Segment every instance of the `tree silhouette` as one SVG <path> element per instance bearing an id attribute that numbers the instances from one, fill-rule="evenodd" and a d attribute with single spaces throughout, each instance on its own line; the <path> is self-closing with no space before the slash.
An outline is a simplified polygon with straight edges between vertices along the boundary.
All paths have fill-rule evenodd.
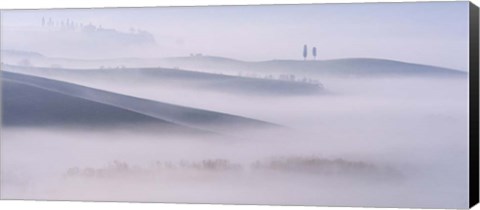
<path id="1" fill-rule="evenodd" d="M 314 58 L 314 60 L 316 60 L 317 52 L 317 51 L 316 47 L 313 47 L 312 52 L 312 54 Z"/>
<path id="2" fill-rule="evenodd" d="M 306 60 L 307 56 L 307 45 L 304 45 L 303 54 L 304 60 Z"/>

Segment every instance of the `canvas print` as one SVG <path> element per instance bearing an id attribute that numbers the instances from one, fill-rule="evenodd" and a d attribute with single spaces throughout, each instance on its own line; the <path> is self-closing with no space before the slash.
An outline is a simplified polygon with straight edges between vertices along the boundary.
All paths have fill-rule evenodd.
<path id="1" fill-rule="evenodd" d="M 468 208 L 469 160 L 469 2 L 429 2 L 423 3 L 311 4 L 299 5 L 227 6 L 71 9 L 1 10 L 1 199 L 243 204 L 438 208 Z"/>

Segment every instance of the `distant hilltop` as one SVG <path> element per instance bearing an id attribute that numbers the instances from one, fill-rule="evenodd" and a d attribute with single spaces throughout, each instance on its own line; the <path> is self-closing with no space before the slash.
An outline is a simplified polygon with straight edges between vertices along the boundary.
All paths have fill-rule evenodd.
<path id="1" fill-rule="evenodd" d="M 2 55 L 9 56 L 23 57 L 28 58 L 41 57 L 45 57 L 41 54 L 36 52 L 28 51 L 13 50 L 7 49 L 2 49 L 0 52 Z"/>
<path id="2" fill-rule="evenodd" d="M 91 36 L 104 37 L 110 37 L 116 39 L 138 43 L 156 43 L 154 36 L 149 32 L 145 30 L 138 29 L 132 28 L 127 32 L 122 32 L 115 29 L 105 28 L 101 25 L 97 25 L 90 23 L 86 24 L 68 19 L 56 20 L 55 19 L 42 17 L 41 23 L 41 27 L 46 30 L 51 31 L 63 31 L 72 32 L 85 33 Z"/>
<path id="3" fill-rule="evenodd" d="M 148 31 L 135 28 L 126 29 L 122 31 L 116 28 L 102 26 L 97 23 L 84 23 L 70 19 L 55 19 L 47 17 L 40 17 L 37 22 L 35 27 L 5 27 L 2 31 L 2 40 L 10 40 L 2 43 L 2 49 L 13 49 L 18 50 L 40 52 L 57 57 L 63 56 L 70 57 L 77 57 L 87 59 L 102 57 L 123 57 L 132 55 L 145 56 L 159 51 L 159 47 L 153 34 Z"/>

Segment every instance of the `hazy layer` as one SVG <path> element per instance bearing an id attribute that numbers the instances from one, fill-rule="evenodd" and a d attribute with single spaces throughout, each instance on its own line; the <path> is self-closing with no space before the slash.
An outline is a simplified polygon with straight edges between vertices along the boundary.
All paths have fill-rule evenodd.
<path id="1" fill-rule="evenodd" d="M 61 56 L 89 58 L 186 56 L 192 53 L 202 53 L 208 55 L 217 55 L 248 60 L 291 59 L 303 59 L 302 52 L 303 45 L 308 45 L 308 59 L 312 59 L 311 52 L 313 45 L 319 49 L 317 59 L 360 57 L 384 58 L 468 70 L 468 2 L 431 2 L 419 3 L 340 4 L 314 4 L 292 5 L 195 7 L 134 8 L 86 9 L 20 10 L 2 11 L 2 48 L 36 51 L 57 57 Z M 140 42 L 132 42 L 131 37 L 124 34 L 136 34 L 145 30 L 154 37 L 156 44 Z M 47 25 L 42 27 L 42 17 L 47 21 Z M 79 28 L 89 26 L 86 31 Z M 51 19 L 54 26 L 48 24 Z M 73 23 L 75 31 L 70 28 Z"/>
<path id="2" fill-rule="evenodd" d="M 380 79 L 335 79 L 321 78 L 331 94 L 325 95 L 278 97 L 252 96 L 182 88 L 161 84 L 156 85 L 139 83 L 134 86 L 124 86 L 121 82 L 75 81 L 80 84 L 134 96 L 255 118 L 285 125 L 293 129 L 284 133 L 266 132 L 242 133 L 243 138 L 198 138 L 194 136 L 184 138 L 159 136 L 154 133 L 140 133 L 131 131 L 126 126 L 103 132 L 65 129 L 61 127 L 50 129 L 3 128 L 2 133 L 2 196 L 6 198 L 113 200 L 146 201 L 289 204 L 326 205 L 344 205 L 461 208 L 467 206 L 468 112 L 468 88 L 466 79 L 430 79 L 426 78 Z M 114 160 L 122 161 L 152 171 L 151 165 L 157 162 L 201 161 L 218 158 L 240 164 L 247 169 L 240 172 L 207 172 L 189 171 L 190 177 L 177 177 L 175 170 L 163 170 L 159 178 L 151 180 L 135 173 L 106 179 L 86 177 L 63 178 L 70 167 L 103 169 Z M 402 178 L 387 179 L 381 182 L 367 178 L 377 176 L 376 172 L 358 177 L 356 172 L 330 176 L 298 170 L 294 173 L 270 171 L 253 171 L 248 167 L 257 161 L 265 161 L 272 157 L 308 157 L 312 155 L 327 159 L 341 158 L 348 161 L 359 161 L 380 168 L 391 168 L 400 173 Z"/>

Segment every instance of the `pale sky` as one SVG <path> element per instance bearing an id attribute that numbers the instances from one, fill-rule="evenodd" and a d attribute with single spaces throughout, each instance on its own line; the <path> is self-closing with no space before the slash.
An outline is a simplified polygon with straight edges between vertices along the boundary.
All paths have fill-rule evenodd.
<path id="1" fill-rule="evenodd" d="M 303 44 L 317 47 L 318 59 L 328 59 L 358 57 L 383 58 L 453 68 L 466 71 L 468 67 L 468 2 L 424 2 L 422 3 L 386 3 L 340 4 L 288 5 L 262 6 L 235 6 L 189 7 L 100 9 L 36 10 L 18 10 L 2 11 L 2 30 L 10 28 L 26 28 L 40 25 L 41 17 L 50 17 L 54 19 L 69 19 L 79 22 L 90 23 L 127 32 L 131 26 L 149 31 L 154 35 L 158 45 L 158 53 L 151 57 L 185 56 L 191 53 L 200 53 L 253 61 L 277 59 L 302 59 Z M 1 42 L 6 42 L 10 39 L 4 38 Z"/>

